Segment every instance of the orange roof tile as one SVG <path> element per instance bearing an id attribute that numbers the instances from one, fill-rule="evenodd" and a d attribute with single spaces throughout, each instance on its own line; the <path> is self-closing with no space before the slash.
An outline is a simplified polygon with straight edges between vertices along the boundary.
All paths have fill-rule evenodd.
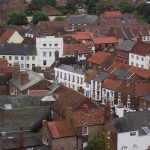
<path id="1" fill-rule="evenodd" d="M 72 112 L 71 116 L 76 127 L 82 127 L 86 126 L 99 125 L 104 123 L 104 120 L 103 113 L 102 109 L 92 109 L 86 108 L 81 110 L 77 110 L 73 112 Z"/>
<path id="2" fill-rule="evenodd" d="M 97 70 L 93 70 L 88 76 L 87 74 L 87 78 L 86 76 L 85 82 L 90 83 L 93 77 L 95 77 L 98 72 Z"/>
<path id="3" fill-rule="evenodd" d="M 93 40 L 94 44 L 105 44 L 109 43 L 107 44 L 111 43 L 109 44 L 115 43 L 113 44 L 118 43 L 118 41 L 116 37 L 95 37 Z"/>
<path id="4" fill-rule="evenodd" d="M 71 37 L 75 38 L 77 40 L 92 40 L 92 36 L 90 32 L 78 32 L 74 34 L 71 34 Z"/>
<path id="5" fill-rule="evenodd" d="M 100 64 L 99 65 L 101 64 L 109 58 L 110 58 L 111 55 L 110 54 L 105 52 L 100 51 L 96 53 L 88 59 L 88 63 L 89 62 L 96 64 Z"/>
<path id="6" fill-rule="evenodd" d="M 29 92 L 27 93 L 32 94 L 48 94 L 49 90 L 29 90 Z"/>
<path id="7" fill-rule="evenodd" d="M 7 42 L 8 39 L 12 36 L 15 31 L 16 30 L 11 29 L 7 29 L 2 35 L 1 37 L 0 35 L 0 43 L 4 43 Z"/>
<path id="8" fill-rule="evenodd" d="M 48 126 L 50 131 L 53 138 L 62 138 L 66 137 L 75 136 L 75 134 L 73 130 L 71 129 L 66 121 L 50 121 L 52 122 L 48 122 Z"/>
<path id="9" fill-rule="evenodd" d="M 115 18 L 122 17 L 123 16 L 121 12 L 122 11 L 106 11 L 105 13 L 104 11 L 104 16 L 108 18 Z"/>

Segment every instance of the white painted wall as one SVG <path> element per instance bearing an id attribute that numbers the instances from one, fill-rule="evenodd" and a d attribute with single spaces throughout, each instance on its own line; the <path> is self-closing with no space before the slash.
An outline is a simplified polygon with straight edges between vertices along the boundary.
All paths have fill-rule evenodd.
<path id="1" fill-rule="evenodd" d="M 59 37 L 49 36 L 45 36 L 47 37 L 40 37 L 36 38 L 36 41 L 37 55 L 38 56 L 37 61 L 38 65 L 42 67 L 43 68 L 49 67 L 54 63 L 55 59 L 55 51 L 58 51 L 59 52 L 59 56 L 60 58 L 63 54 L 63 38 Z M 46 61 L 46 64 L 44 64 L 44 61 Z"/>
<path id="2" fill-rule="evenodd" d="M 71 72 L 57 68 L 54 68 L 55 72 L 55 78 L 57 78 L 59 83 L 63 83 L 65 86 L 73 89 L 77 91 L 81 86 L 83 89 L 84 85 L 85 76 L 84 74 L 80 74 Z"/>

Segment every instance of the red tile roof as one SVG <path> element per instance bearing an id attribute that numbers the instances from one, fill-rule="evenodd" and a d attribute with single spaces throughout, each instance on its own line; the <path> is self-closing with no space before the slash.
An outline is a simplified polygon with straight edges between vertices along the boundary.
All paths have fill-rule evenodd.
<path id="1" fill-rule="evenodd" d="M 71 34 L 67 34 L 64 36 L 71 36 L 71 37 L 76 39 L 77 40 L 92 40 L 92 34 L 89 32 L 76 32 L 78 33 Z"/>
<path id="2" fill-rule="evenodd" d="M 52 137 L 56 139 L 59 138 L 70 137 L 75 136 L 75 134 L 73 130 L 71 129 L 66 121 L 50 121 L 52 122 L 48 122 L 48 126 L 51 133 Z"/>
<path id="3" fill-rule="evenodd" d="M 39 94 L 37 95 L 42 94 L 48 94 L 49 92 L 49 90 L 29 90 L 29 92 L 27 93 L 32 94 Z"/>
<path id="4" fill-rule="evenodd" d="M 122 17 L 123 16 L 121 12 L 122 11 L 106 11 L 105 13 L 104 11 L 104 16 L 108 18 L 115 18 Z"/>
<path id="5" fill-rule="evenodd" d="M 149 43 L 145 43 L 141 41 L 137 41 L 133 48 L 132 49 L 131 53 L 132 51 L 132 53 L 145 56 L 145 55 L 150 54 L 150 44 Z"/>
<path id="6" fill-rule="evenodd" d="M 61 15 L 62 14 L 61 11 L 60 11 L 57 9 L 51 6 L 47 5 L 46 5 L 42 7 L 42 10 L 46 13 L 50 15 Z"/>
<path id="7" fill-rule="evenodd" d="M 72 44 L 64 44 L 64 55 L 74 55 L 75 50 L 78 50 L 79 54 L 86 54 L 91 53 L 91 50 L 86 46 L 82 43 L 76 43 Z"/>
<path id="8" fill-rule="evenodd" d="M 108 59 L 110 59 L 110 56 L 112 56 L 108 53 L 100 51 L 99 51 L 96 53 L 88 59 L 88 63 L 89 62 L 100 65 L 101 64 Z"/>
<path id="9" fill-rule="evenodd" d="M 85 82 L 90 83 L 91 83 L 91 81 L 93 78 L 94 76 L 95 78 L 96 74 L 100 71 L 94 70 L 88 75 L 87 76 L 85 80 Z"/>
<path id="10" fill-rule="evenodd" d="M 119 80 L 111 79 L 108 79 L 104 80 L 103 84 L 103 88 L 110 89 L 114 91 L 117 91 L 119 86 L 120 86 L 122 82 Z"/>
<path id="11" fill-rule="evenodd" d="M 71 115 L 71 116 L 76 127 L 82 127 L 87 126 L 100 125 L 104 123 L 104 120 L 103 113 L 102 109 L 94 109 L 84 108 L 86 109 L 78 110 L 74 111 Z"/>
<path id="12" fill-rule="evenodd" d="M 10 40 L 9 39 L 13 34 L 15 31 L 16 30 L 11 29 L 7 29 L 2 35 L 1 37 L 0 35 L 0 43 L 4 43 L 8 41 L 6 40 Z"/>
<path id="13" fill-rule="evenodd" d="M 60 114 L 64 116 L 66 115 L 66 111 L 67 109 L 65 108 L 72 108 L 72 110 L 74 110 L 80 107 L 82 107 L 82 105 L 86 103 L 87 104 L 89 108 L 97 108 L 99 107 L 95 104 L 88 98 L 84 96 L 80 93 L 75 91 L 72 89 L 66 87 L 62 85 L 56 89 L 53 93 L 56 99 L 56 102 L 52 105 L 52 109 L 56 111 Z"/>
<path id="14" fill-rule="evenodd" d="M 118 41 L 116 37 L 95 37 L 93 40 L 94 44 L 113 44 L 118 43 Z"/>

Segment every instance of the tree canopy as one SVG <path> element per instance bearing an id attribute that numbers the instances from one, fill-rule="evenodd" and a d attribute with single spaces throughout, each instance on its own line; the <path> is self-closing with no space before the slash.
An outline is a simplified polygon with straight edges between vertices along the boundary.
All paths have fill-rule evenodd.
<path id="1" fill-rule="evenodd" d="M 48 15 L 46 13 L 38 11 L 35 11 L 33 14 L 32 22 L 35 24 L 38 24 L 39 21 L 49 21 Z"/>
<path id="2" fill-rule="evenodd" d="M 17 25 L 27 25 L 28 24 L 28 20 L 26 14 L 22 11 L 15 11 L 11 13 L 8 18 L 8 24 Z"/>

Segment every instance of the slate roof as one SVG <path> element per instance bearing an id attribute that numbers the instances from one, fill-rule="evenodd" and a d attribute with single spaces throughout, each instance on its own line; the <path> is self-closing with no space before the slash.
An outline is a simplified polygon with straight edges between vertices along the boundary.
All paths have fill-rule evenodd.
<path id="1" fill-rule="evenodd" d="M 57 67 L 59 69 L 71 72 L 78 74 L 84 75 L 85 73 L 86 72 L 82 72 L 84 71 L 80 68 L 75 69 L 74 67 L 69 65 L 61 64 L 61 65 Z"/>
<path id="2" fill-rule="evenodd" d="M 8 96 L 0 96 L 0 132 L 18 131 L 21 128 L 19 127 L 23 127 L 25 131 L 26 130 L 30 130 L 39 128 L 41 125 L 43 120 L 45 119 L 50 120 L 50 106 L 43 106 L 40 99 L 44 97 L 44 95 L 25 96 L 20 96 L 22 95 L 16 97 Z M 12 108 L 13 109 L 5 109 L 5 104 L 11 104 Z"/>
<path id="3" fill-rule="evenodd" d="M 126 40 L 124 41 L 120 44 L 117 46 L 116 47 L 117 50 L 125 51 L 126 52 L 130 52 L 135 44 L 137 42 L 129 40 Z"/>
<path id="4" fill-rule="evenodd" d="M 44 75 L 41 73 L 37 73 L 33 71 L 29 70 L 27 70 L 26 73 L 28 74 L 28 78 L 29 82 L 27 82 L 27 83 L 22 85 L 20 82 L 20 75 L 16 76 L 16 78 L 14 79 L 12 79 L 8 82 L 10 82 L 15 86 L 22 91 L 27 89 L 32 86 L 38 83 L 43 80 L 44 80 Z"/>
<path id="5" fill-rule="evenodd" d="M 37 53 L 35 45 L 30 45 L 16 44 L 1 44 L 0 47 L 0 55 L 25 55 L 23 56 L 32 55 L 37 55 Z"/>
<path id="6" fill-rule="evenodd" d="M 78 15 L 74 16 L 70 16 L 68 19 L 69 23 L 72 24 L 76 24 L 79 25 L 77 24 L 85 25 L 83 24 L 91 25 L 95 23 L 98 18 L 96 15 Z"/>
<path id="7" fill-rule="evenodd" d="M 113 123 L 115 128 L 116 128 L 119 133 L 134 131 L 138 130 L 142 130 L 142 127 L 148 127 L 150 130 L 150 111 L 146 110 L 142 111 L 136 112 L 131 112 L 125 113 L 125 116 L 121 118 L 119 118 L 115 120 L 114 121 Z"/>
<path id="8" fill-rule="evenodd" d="M 127 80 L 135 73 L 125 71 L 121 69 L 115 69 L 112 73 L 116 75 L 119 79 Z"/>
<path id="9" fill-rule="evenodd" d="M 149 101 L 150 103 L 150 94 L 147 94 L 139 98 L 142 99 L 145 101 Z"/>
<path id="10" fill-rule="evenodd" d="M 103 82 L 101 81 L 103 81 L 110 76 L 110 73 L 103 71 L 99 73 L 92 79 L 95 81 Z"/>

